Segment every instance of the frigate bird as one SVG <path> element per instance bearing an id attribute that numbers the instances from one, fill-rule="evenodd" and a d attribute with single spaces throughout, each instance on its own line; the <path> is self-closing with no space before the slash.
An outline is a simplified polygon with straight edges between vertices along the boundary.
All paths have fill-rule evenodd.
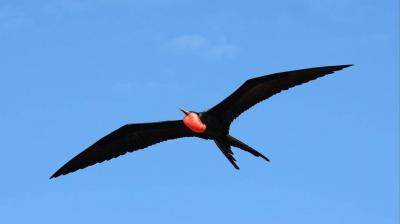
<path id="1" fill-rule="evenodd" d="M 242 113 L 256 104 L 282 91 L 326 75 L 350 66 L 352 65 L 339 65 L 335 66 L 328 66 L 289 71 L 272 74 L 254 78 L 247 80 L 236 90 L 218 104 L 206 111 L 202 112 L 188 111 L 181 109 L 184 114 L 183 120 L 176 120 L 146 123 L 137 123 L 125 125 L 105 136 L 83 151 L 69 161 L 53 174 L 50 178 L 53 178 L 70 173 L 107 160 L 123 155 L 128 152 L 132 152 L 165 141 L 185 137 L 196 137 L 209 140 L 213 140 L 222 153 L 235 168 L 239 169 L 231 149 L 232 146 L 248 152 L 257 157 L 260 157 L 267 161 L 270 161 L 266 156 L 244 143 L 229 134 L 230 124 Z"/>

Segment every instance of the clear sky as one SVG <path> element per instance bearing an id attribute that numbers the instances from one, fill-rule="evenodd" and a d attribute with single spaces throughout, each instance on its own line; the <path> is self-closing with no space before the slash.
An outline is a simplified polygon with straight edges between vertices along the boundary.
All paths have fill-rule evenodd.
<path id="1" fill-rule="evenodd" d="M 178 0 L 169 1 L 155 0 L 65 0 L 41 1 L 1 0 L 0 5 L 0 125 L 1 146 L 0 169 L 0 223 L 219 223 L 329 223 L 398 224 L 399 174 L 398 101 L 399 63 L 398 1 L 394 0 L 210 1 Z M 236 172 L 212 142 L 189 138 L 166 142 L 51 181 L 48 177 L 69 159 L 106 134 L 124 124 L 183 118 L 179 108 L 198 111 L 205 110 L 221 100 L 248 78 L 276 72 L 309 67 L 351 63 L 355 66 L 282 93 L 255 107 L 236 120 L 231 129 L 233 135 L 259 150 L 271 159 L 271 163 L 234 149 L 241 170 Z"/>

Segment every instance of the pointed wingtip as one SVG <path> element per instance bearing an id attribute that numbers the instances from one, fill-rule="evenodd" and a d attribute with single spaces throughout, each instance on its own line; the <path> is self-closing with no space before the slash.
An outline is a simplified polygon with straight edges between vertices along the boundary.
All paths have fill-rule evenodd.
<path id="1" fill-rule="evenodd" d="M 334 66 L 338 69 L 336 70 L 339 70 L 349 67 L 353 66 L 355 64 L 346 64 L 344 65 L 340 65 Z"/>
<path id="2" fill-rule="evenodd" d="M 336 71 L 338 71 L 346 68 L 349 67 L 353 66 L 355 64 L 345 64 L 341 65 L 337 65 L 329 66 L 317 67 L 323 69 L 327 69 L 327 71 L 330 71 L 332 73 Z M 309 68 L 312 69 L 316 69 L 314 68 Z"/>
<path id="3" fill-rule="evenodd" d="M 348 65 L 343 65 L 343 69 L 344 68 L 350 67 L 355 65 L 353 64 L 346 64 Z"/>
<path id="4" fill-rule="evenodd" d="M 268 162 L 270 162 L 270 159 L 260 153 L 260 156 L 265 160 Z"/>
<path id="5" fill-rule="evenodd" d="M 58 177 L 62 175 L 65 175 L 63 174 L 58 171 L 56 172 L 55 173 L 51 175 L 49 179 L 57 178 Z"/>

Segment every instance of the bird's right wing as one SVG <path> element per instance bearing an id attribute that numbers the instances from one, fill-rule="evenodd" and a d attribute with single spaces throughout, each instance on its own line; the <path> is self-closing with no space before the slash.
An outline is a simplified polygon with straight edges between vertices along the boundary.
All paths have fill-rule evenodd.
<path id="1" fill-rule="evenodd" d="M 53 178 L 73 172 L 101 162 L 115 158 L 129 152 L 135 151 L 163 141 L 184 137 L 193 137 L 196 135 L 183 124 L 182 120 L 176 120 L 174 121 L 169 121 L 149 123 L 133 124 L 125 125 L 102 138 L 73 158 L 53 174 L 50 178 Z"/>
<path id="2" fill-rule="evenodd" d="M 251 107 L 260 102 L 282 91 L 290 88 L 310 81 L 350 66 L 352 65 L 339 65 L 337 66 L 331 66 L 311 68 L 306 69 L 283 72 L 259 77 L 248 80 L 230 95 L 217 105 L 207 111 L 207 113 L 219 118 L 219 120 L 223 121 L 225 125 L 229 125 L 232 121 L 242 113 Z"/>

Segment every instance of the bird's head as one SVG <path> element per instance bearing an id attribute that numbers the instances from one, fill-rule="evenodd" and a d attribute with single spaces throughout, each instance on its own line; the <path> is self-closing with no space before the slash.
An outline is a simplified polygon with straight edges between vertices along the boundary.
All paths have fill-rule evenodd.
<path id="1" fill-rule="evenodd" d="M 206 129 L 206 125 L 202 122 L 200 118 L 199 113 L 192 111 L 187 111 L 183 109 L 180 109 L 185 115 L 183 119 L 184 124 L 190 129 L 195 132 L 197 133 L 201 133 L 205 131 Z"/>

